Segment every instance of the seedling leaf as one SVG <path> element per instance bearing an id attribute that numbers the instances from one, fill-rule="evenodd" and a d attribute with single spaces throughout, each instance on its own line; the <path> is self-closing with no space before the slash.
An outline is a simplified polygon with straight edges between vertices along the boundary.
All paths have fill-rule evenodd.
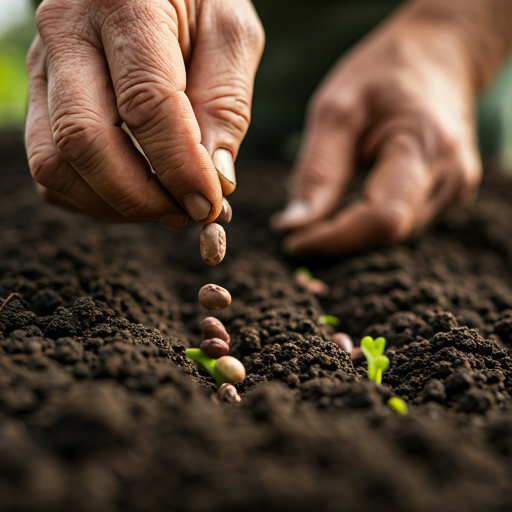
<path id="1" fill-rule="evenodd" d="M 339 325 L 339 320 L 337 317 L 330 315 L 322 315 L 319 320 L 322 324 L 335 326 L 335 327 Z"/>
<path id="2" fill-rule="evenodd" d="M 186 356 L 202 366 L 215 380 L 218 387 L 220 387 L 225 381 L 224 377 L 217 369 L 216 371 L 215 365 L 217 360 L 206 355 L 202 350 L 195 348 L 186 349 Z"/>
<path id="3" fill-rule="evenodd" d="M 367 360 L 368 366 L 368 378 L 380 385 L 382 381 L 382 375 L 389 365 L 389 359 L 383 354 L 385 347 L 386 341 L 384 338 L 380 337 L 375 340 L 370 336 L 366 336 L 361 341 L 361 349 Z"/>
<path id="4" fill-rule="evenodd" d="M 388 406 L 395 410 L 398 414 L 405 415 L 408 413 L 408 408 L 405 402 L 401 399 L 397 397 L 392 397 L 387 401 Z"/>

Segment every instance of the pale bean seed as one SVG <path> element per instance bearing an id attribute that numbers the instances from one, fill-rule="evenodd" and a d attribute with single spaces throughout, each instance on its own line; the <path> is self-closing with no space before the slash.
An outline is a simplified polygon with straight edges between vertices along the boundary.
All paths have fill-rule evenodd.
<path id="1" fill-rule="evenodd" d="M 229 354 L 229 348 L 228 344 L 224 341 L 220 339 L 216 338 L 203 340 L 199 348 L 208 356 L 215 359 L 225 356 Z"/>
<path id="2" fill-rule="evenodd" d="M 201 321 L 200 326 L 201 334 L 203 339 L 219 338 L 229 344 L 230 342 L 230 337 L 221 321 L 214 317 L 207 317 Z"/>
<path id="3" fill-rule="evenodd" d="M 226 308 L 230 305 L 231 301 L 231 296 L 227 290 L 219 286 L 212 284 L 207 284 L 200 289 L 198 296 L 199 301 L 205 308 L 213 310 L 221 310 Z"/>
<path id="4" fill-rule="evenodd" d="M 223 227 L 216 223 L 212 223 L 204 226 L 203 230 L 200 237 L 200 249 L 202 258 L 204 262 L 211 266 L 214 266 L 220 263 L 224 258 L 226 250 L 226 236 Z"/>
<path id="5" fill-rule="evenodd" d="M 343 350 L 348 353 L 351 354 L 353 350 L 353 343 L 350 337 L 345 333 L 338 333 L 332 334 L 331 341 L 337 345 Z"/>
<path id="6" fill-rule="evenodd" d="M 224 377 L 225 381 L 232 383 L 237 383 L 243 381 L 246 375 L 244 366 L 239 360 L 233 357 L 229 356 L 223 356 L 217 360 L 215 365 L 215 369 Z"/>

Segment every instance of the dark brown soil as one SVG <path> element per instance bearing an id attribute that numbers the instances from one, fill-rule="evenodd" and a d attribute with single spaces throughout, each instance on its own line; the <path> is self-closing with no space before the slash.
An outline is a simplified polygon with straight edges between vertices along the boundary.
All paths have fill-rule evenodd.
<path id="1" fill-rule="evenodd" d="M 279 254 L 279 238 L 267 231 L 267 216 L 281 204 L 286 167 L 270 162 L 239 163 L 239 189 L 232 198 L 234 221 L 227 227 L 228 251 L 223 264 L 210 269 L 199 259 L 199 226 L 176 232 L 160 226 L 115 226 L 77 217 L 43 204 L 34 191 L 20 148 L 10 142 L 1 148 L 0 306 L 14 293 L 0 312 L 0 511 L 130 512 L 135 511 L 287 511 L 504 512 L 512 509 L 512 182 L 489 170 L 481 197 L 470 209 L 460 212 L 418 243 L 333 262 L 309 261 L 307 265 L 331 286 L 331 295 L 321 302 L 294 284 L 291 271 L 298 262 L 286 262 Z M 212 380 L 185 358 L 185 347 L 199 344 L 199 321 L 209 313 L 196 301 L 199 288 L 210 281 L 227 288 L 233 296 L 232 306 L 219 314 L 231 336 L 232 354 L 244 361 L 249 376 L 238 388 L 243 402 L 233 405 L 217 402 Z M 340 317 L 340 328 L 358 340 L 364 335 L 386 336 L 391 363 L 380 388 L 365 378 L 365 365 L 354 368 L 347 355 L 327 339 L 333 328 L 319 325 L 319 316 L 326 313 Z M 393 394 L 407 400 L 410 414 L 400 417 L 385 404 Z"/>

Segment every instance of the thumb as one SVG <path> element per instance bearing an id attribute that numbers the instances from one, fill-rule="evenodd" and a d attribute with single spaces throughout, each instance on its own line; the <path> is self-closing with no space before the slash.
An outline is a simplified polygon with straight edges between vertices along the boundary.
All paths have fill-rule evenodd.
<path id="1" fill-rule="evenodd" d="M 313 102 L 309 113 L 305 136 L 296 165 L 292 172 L 288 205 L 283 211 L 274 215 L 271 221 L 272 227 L 279 231 L 291 231 L 310 224 L 333 213 L 337 208 L 347 188 L 354 171 L 355 149 L 359 121 L 357 119 L 357 104 L 353 101 L 343 102 L 339 92 L 335 95 L 321 96 Z"/>
<path id="2" fill-rule="evenodd" d="M 187 95 L 192 103 L 201 131 L 201 142 L 211 156 L 218 173 L 224 195 L 232 193 L 236 187 L 236 177 L 233 163 L 250 122 L 254 78 L 262 54 L 264 43 L 264 32 L 253 6 L 248 0 L 214 0 L 201 3 L 197 21 L 197 34 L 188 79 Z"/>

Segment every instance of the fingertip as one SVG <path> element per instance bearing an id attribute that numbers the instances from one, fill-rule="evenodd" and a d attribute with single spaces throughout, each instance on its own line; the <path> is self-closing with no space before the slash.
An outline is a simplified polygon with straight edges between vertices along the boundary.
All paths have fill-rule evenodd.
<path id="1" fill-rule="evenodd" d="M 273 230 L 280 232 L 285 232 L 297 229 L 306 226 L 312 219 L 311 214 L 312 212 L 311 207 L 307 202 L 298 200 L 290 202 L 284 210 L 273 215 L 270 220 L 270 224 Z"/>

